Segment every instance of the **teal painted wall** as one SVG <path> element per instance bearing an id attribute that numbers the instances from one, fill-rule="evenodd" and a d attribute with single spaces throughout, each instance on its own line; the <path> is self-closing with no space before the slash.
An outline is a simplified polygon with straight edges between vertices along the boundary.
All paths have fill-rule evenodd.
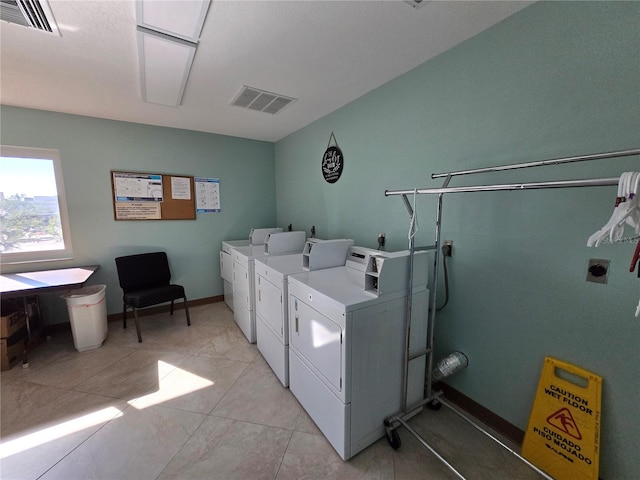
<path id="1" fill-rule="evenodd" d="M 100 268 L 88 283 L 103 283 L 107 285 L 107 308 L 109 314 L 122 312 L 122 293 L 118 284 L 114 258 L 121 255 L 157 250 L 166 251 L 169 256 L 173 282 L 185 285 L 189 300 L 222 295 L 223 287 L 220 276 L 219 255 L 222 240 L 248 238 L 250 228 L 272 226 L 275 221 L 275 198 L 274 153 L 272 143 L 190 131 L 149 126 L 56 113 L 2 106 L 0 122 L 1 144 L 59 149 L 61 159 L 71 227 L 74 260 L 47 264 L 47 268 L 99 263 Z M 196 220 L 138 221 L 114 221 L 110 176 L 111 170 L 137 171 L 220 178 L 221 213 L 197 214 Z M 65 303 L 56 296 L 45 295 L 44 304 L 49 324 L 68 321 Z M 20 271 L 24 266 L 6 266 L 2 272 Z M 43 264 L 27 265 L 31 269 L 43 269 Z"/>
<path id="2" fill-rule="evenodd" d="M 399 197 L 384 197 L 384 190 L 439 186 L 443 182 L 429 178 L 431 173 L 640 147 L 640 2 L 543 2 L 534 5 L 322 119 L 276 143 L 277 222 L 303 228 L 315 225 L 319 237 L 352 237 L 361 245 L 375 247 L 378 233 L 387 233 L 387 249 L 406 249 L 409 218 Z M 616 187 L 448 195 L 444 200 L 443 239 L 454 239 L 454 254 L 449 263 L 451 298 L 448 307 L 437 315 L 436 358 L 458 349 L 468 354 L 470 367 L 447 380 L 452 386 L 523 430 L 526 426 L 544 357 L 550 354 L 603 376 L 601 478 L 618 480 L 640 478 L 638 399 L 640 395 L 638 342 L 640 321 L 633 316 L 640 294 L 640 280 L 627 271 L 634 248 L 633 243 L 587 248 L 586 239 L 610 218 Z M 639 157 L 457 178 L 455 185 L 619 176 L 623 172 L 640 168 Z M 345 156 L 344 172 L 337 184 L 327 184 L 319 168 L 332 131 Z M 436 198 L 424 195 L 418 198 L 418 245 L 434 244 Z M 607 285 L 585 282 L 588 259 L 603 258 L 612 261 Z"/>

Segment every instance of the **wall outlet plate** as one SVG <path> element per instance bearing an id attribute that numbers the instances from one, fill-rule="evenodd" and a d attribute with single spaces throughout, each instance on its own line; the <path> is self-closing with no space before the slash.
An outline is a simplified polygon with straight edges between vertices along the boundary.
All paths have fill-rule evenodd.
<path id="1" fill-rule="evenodd" d="M 605 259 L 590 259 L 588 264 L 586 280 L 590 282 L 605 284 L 607 283 L 607 279 L 609 268 L 610 261 Z"/>
<path id="2" fill-rule="evenodd" d="M 443 254 L 445 256 L 451 257 L 452 256 L 452 252 L 453 240 L 444 240 L 443 245 Z M 444 247 L 448 247 L 446 250 Z"/>

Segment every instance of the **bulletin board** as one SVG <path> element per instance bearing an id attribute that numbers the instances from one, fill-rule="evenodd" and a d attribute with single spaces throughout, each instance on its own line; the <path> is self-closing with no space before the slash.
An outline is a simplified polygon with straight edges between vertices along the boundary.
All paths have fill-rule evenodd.
<path id="1" fill-rule="evenodd" d="M 115 220 L 175 220 L 196 219 L 194 188 L 194 176 L 172 175 L 154 173 L 111 171 L 112 198 Z"/>

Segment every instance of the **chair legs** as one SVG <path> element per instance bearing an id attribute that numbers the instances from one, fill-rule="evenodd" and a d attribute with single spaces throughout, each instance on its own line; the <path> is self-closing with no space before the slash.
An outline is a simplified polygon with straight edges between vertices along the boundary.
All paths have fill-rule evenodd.
<path id="1" fill-rule="evenodd" d="M 135 324 L 139 343 L 143 342 L 142 341 L 141 334 L 138 317 L 137 312 L 135 307 L 132 307 L 132 308 L 134 315 Z M 124 303 L 123 308 L 123 329 L 127 329 L 127 305 L 128 304 Z"/>
<path id="2" fill-rule="evenodd" d="M 143 342 L 142 341 L 141 332 L 136 308 L 132 307 L 134 315 L 135 324 L 139 343 Z M 123 328 L 126 329 L 127 327 L 127 305 L 125 302 L 123 305 Z M 187 299 L 185 295 L 184 300 L 184 307 L 188 326 L 191 325 L 189 312 L 187 303 Z M 173 315 L 174 300 L 171 300 L 170 314 Z"/>
<path id="3" fill-rule="evenodd" d="M 187 325 L 189 326 L 191 325 L 190 320 L 190 318 L 187 304 L 187 300 L 186 295 L 184 298 L 183 296 L 184 306 L 185 312 L 187 320 Z M 173 315 L 174 309 L 174 302 L 172 299 L 170 309 L 170 314 Z"/>
<path id="4" fill-rule="evenodd" d="M 187 320 L 187 325 L 189 326 L 191 325 L 190 320 L 190 318 L 187 303 L 187 299 L 185 295 L 184 300 L 184 307 Z"/>
<path id="5" fill-rule="evenodd" d="M 140 344 L 142 341 L 141 333 L 139 323 L 136 307 L 132 307 L 134 315 L 135 323 L 137 334 L 138 340 Z"/>

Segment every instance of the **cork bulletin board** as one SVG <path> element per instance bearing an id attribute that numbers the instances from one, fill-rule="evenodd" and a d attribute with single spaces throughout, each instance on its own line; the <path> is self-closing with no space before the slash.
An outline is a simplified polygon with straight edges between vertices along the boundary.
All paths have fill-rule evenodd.
<path id="1" fill-rule="evenodd" d="M 173 175 L 154 173 L 111 171 L 112 198 L 115 220 L 180 220 L 195 219 L 196 215 L 193 176 Z"/>

